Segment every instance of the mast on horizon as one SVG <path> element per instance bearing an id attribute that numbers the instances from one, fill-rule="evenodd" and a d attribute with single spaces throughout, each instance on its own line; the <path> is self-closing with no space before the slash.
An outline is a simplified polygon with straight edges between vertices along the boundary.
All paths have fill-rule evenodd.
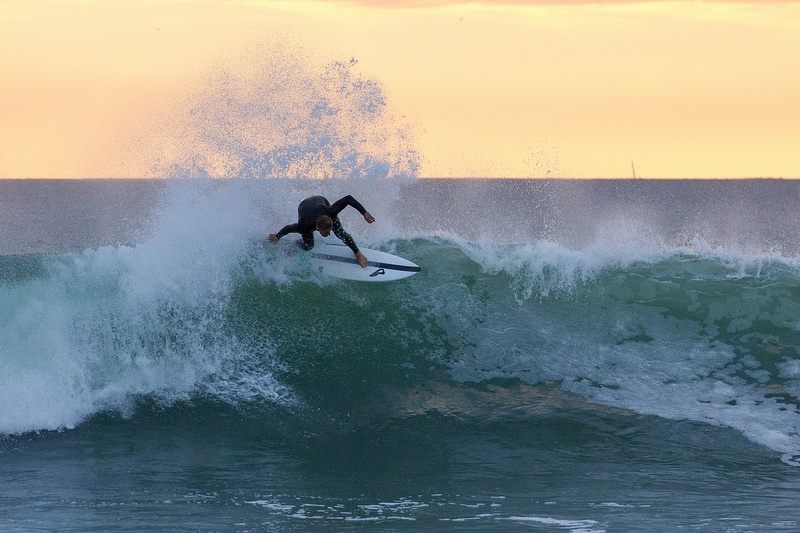
<path id="1" fill-rule="evenodd" d="M 635 162 L 631 161 L 632 175 L 633 179 L 636 179 L 636 175 L 635 170 L 634 163 Z"/>

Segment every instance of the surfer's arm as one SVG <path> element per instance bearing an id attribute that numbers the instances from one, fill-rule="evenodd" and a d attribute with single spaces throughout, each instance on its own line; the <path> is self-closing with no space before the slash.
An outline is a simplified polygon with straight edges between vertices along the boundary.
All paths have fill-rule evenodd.
<path id="1" fill-rule="evenodd" d="M 346 232 L 338 221 L 338 219 L 335 219 L 333 227 L 333 233 L 345 244 L 352 250 L 354 254 L 359 254 L 359 249 L 354 240 L 350 235 L 350 234 Z"/>
<path id="2" fill-rule="evenodd" d="M 277 234 L 273 234 L 275 237 L 275 242 L 289 233 L 299 233 L 300 231 L 298 224 L 290 224 L 283 227 Z"/>
<path id="3" fill-rule="evenodd" d="M 270 234 L 268 237 L 269 242 L 276 243 L 284 236 L 290 233 L 301 233 L 302 240 L 297 242 L 299 247 L 305 250 L 310 250 L 314 244 L 313 232 L 303 231 L 299 224 L 289 224 L 284 227 L 276 234 Z"/>
<path id="4" fill-rule="evenodd" d="M 367 259 L 359 249 L 352 237 L 343 228 L 337 217 L 334 221 L 332 231 L 337 237 L 352 250 L 356 257 L 360 266 L 366 267 L 368 263 Z"/>
<path id="5" fill-rule="evenodd" d="M 361 203 L 354 199 L 350 194 L 333 203 L 328 210 L 329 216 L 334 219 L 345 207 L 350 206 L 359 211 L 367 222 L 370 223 L 374 222 L 374 217 L 365 209 Z"/>

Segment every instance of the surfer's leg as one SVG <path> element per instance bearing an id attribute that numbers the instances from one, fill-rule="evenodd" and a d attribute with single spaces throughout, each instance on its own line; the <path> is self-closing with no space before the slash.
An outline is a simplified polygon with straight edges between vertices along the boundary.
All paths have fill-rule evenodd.
<path id="1" fill-rule="evenodd" d="M 297 240 L 297 246 L 304 250 L 311 250 L 314 246 L 314 237 L 313 232 L 306 234 L 301 234 L 302 239 Z"/>

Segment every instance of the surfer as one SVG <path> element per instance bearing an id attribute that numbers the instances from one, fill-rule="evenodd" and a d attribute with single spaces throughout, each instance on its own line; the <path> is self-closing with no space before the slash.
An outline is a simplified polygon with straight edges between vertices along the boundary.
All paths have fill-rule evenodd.
<path id="1" fill-rule="evenodd" d="M 312 196 L 301 201 L 298 207 L 298 222 L 284 226 L 277 234 L 269 234 L 268 239 L 270 243 L 276 243 L 284 236 L 289 233 L 299 233 L 303 239 L 297 243 L 299 247 L 305 250 L 311 250 L 314 245 L 314 230 L 318 231 L 323 237 L 329 236 L 331 231 L 351 249 L 355 255 L 360 266 L 365 268 L 369 262 L 357 246 L 352 238 L 343 228 L 338 218 L 338 214 L 346 207 L 350 206 L 358 210 L 367 222 L 371 224 L 375 219 L 361 204 L 350 195 L 348 195 L 331 204 L 324 196 Z"/>

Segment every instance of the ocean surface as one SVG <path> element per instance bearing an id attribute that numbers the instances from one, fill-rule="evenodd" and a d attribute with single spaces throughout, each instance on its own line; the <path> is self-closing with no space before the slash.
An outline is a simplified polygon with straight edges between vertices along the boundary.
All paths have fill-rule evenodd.
<path id="1" fill-rule="evenodd" d="M 800 521 L 800 182 L 778 180 L 708 181 L 578 180 L 250 179 L 217 179 L 0 181 L 0 531 L 551 531 L 556 532 L 799 531 Z M 264 237 L 295 219 L 297 202 L 312 194 L 355 196 L 378 220 L 368 226 L 353 208 L 342 212 L 342 223 L 361 246 L 396 253 L 421 265 L 422 272 L 399 282 L 366 284 L 321 278 L 289 253 L 291 237 L 271 246 Z"/>

